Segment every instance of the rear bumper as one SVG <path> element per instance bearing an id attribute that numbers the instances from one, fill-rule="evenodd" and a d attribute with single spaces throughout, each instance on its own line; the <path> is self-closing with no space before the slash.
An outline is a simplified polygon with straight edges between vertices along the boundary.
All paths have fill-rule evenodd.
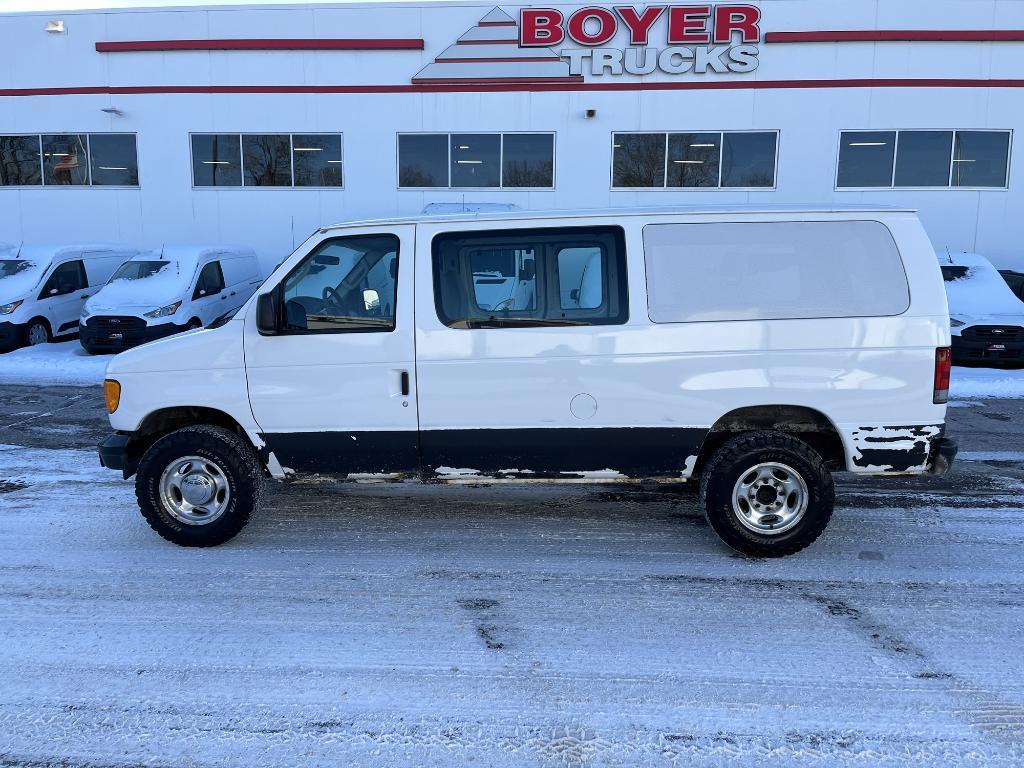
<path id="1" fill-rule="evenodd" d="M 177 334 L 187 330 L 187 326 L 168 323 L 150 326 L 146 325 L 139 326 L 126 324 L 122 327 L 112 327 L 104 322 L 104 318 L 95 316 L 79 326 L 80 343 L 89 353 L 116 353 L 145 343 Z M 94 320 L 98 320 L 100 325 L 92 324 Z"/>
<path id="2" fill-rule="evenodd" d="M 136 472 L 138 461 L 130 453 L 131 434 L 126 432 L 115 432 L 102 441 L 98 447 L 99 458 L 101 466 L 108 469 L 120 470 L 126 479 Z"/>
<path id="3" fill-rule="evenodd" d="M 991 364 L 1006 363 L 1024 363 L 1024 341 L 1020 340 L 976 339 L 967 339 L 954 334 L 951 339 L 952 362 L 956 364 L 975 362 L 987 362 Z"/>
<path id="4" fill-rule="evenodd" d="M 930 453 L 926 472 L 931 475 L 940 476 L 944 475 L 949 472 L 958 451 L 958 444 L 953 440 L 943 436 L 933 442 Z"/>
<path id="5" fill-rule="evenodd" d="M 9 322 L 0 322 L 0 351 L 7 351 L 15 348 L 20 345 L 23 337 L 23 326 L 21 325 Z"/>

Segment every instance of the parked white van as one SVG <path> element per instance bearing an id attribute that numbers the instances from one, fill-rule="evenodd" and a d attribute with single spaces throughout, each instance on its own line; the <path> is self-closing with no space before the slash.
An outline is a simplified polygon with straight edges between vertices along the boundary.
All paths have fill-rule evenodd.
<path id="1" fill-rule="evenodd" d="M 206 326 L 241 307 L 263 281 L 257 258 L 252 249 L 232 246 L 172 246 L 141 254 L 122 265 L 103 288 L 85 304 L 80 317 L 80 338 L 82 346 L 90 353 L 117 352 L 155 339 Z"/>
<path id="2" fill-rule="evenodd" d="M 10 350 L 26 344 L 33 345 L 77 333 L 79 315 L 87 298 L 101 286 L 122 263 L 138 253 L 138 249 L 109 245 L 24 245 L 17 249 L 10 248 L 0 252 L 0 350 Z"/>
<path id="3" fill-rule="evenodd" d="M 1018 365 L 1024 362 L 1024 302 L 1020 301 L 995 267 L 983 256 L 971 253 L 939 252 L 938 257 L 945 284 L 951 321 L 952 361 L 957 364 Z"/>
<path id="4" fill-rule="evenodd" d="M 213 546 L 238 534 L 259 502 L 264 479 L 319 472 L 353 480 L 637 482 L 699 480 L 706 514 L 714 530 L 732 547 L 752 555 L 779 556 L 807 547 L 824 529 L 833 511 L 832 470 L 884 475 L 944 472 L 956 448 L 943 434 L 949 373 L 949 321 L 941 273 L 928 239 L 913 212 L 887 209 L 631 209 L 612 211 L 459 215 L 354 223 L 321 229 L 280 265 L 246 307 L 222 327 L 162 341 L 117 356 L 108 366 L 105 391 L 114 433 L 99 447 L 102 464 L 133 476 L 143 514 L 159 535 L 185 546 Z M 516 279 L 510 293 L 497 304 L 479 276 L 493 272 Z"/>

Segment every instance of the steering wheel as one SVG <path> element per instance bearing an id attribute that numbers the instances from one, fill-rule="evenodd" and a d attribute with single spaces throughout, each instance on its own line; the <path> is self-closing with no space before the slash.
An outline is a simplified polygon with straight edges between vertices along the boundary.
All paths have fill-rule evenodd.
<path id="1" fill-rule="evenodd" d="M 330 286 L 325 286 L 322 290 L 322 300 L 326 306 L 329 304 L 340 308 L 342 304 L 342 300 L 336 289 Z"/>
<path id="2" fill-rule="evenodd" d="M 490 311 L 501 311 L 511 309 L 514 302 L 514 298 L 510 297 L 500 302 L 496 305 L 492 307 Z"/>

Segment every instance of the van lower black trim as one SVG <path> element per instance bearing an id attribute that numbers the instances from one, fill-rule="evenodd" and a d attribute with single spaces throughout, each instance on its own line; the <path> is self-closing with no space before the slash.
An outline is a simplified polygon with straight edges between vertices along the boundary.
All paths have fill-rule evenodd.
<path id="1" fill-rule="evenodd" d="M 703 428 L 555 428 L 430 430 L 424 431 L 268 433 L 261 436 L 282 467 L 299 472 L 315 472 L 329 474 L 419 472 L 433 477 L 439 468 L 474 470 L 480 474 L 508 474 L 525 478 L 566 477 L 576 473 L 611 470 L 628 477 L 680 476 L 689 458 L 696 455 L 709 429 Z"/>

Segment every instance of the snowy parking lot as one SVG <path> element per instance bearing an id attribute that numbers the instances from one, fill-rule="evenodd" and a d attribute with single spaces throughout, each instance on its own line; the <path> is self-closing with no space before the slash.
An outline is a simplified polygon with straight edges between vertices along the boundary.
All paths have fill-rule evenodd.
<path id="1" fill-rule="evenodd" d="M 153 534 L 137 512 L 132 484 L 98 466 L 93 446 L 107 431 L 99 387 L 0 385 L 0 765 L 31 766 L 560 765 L 825 765 L 877 763 L 946 766 L 1024 764 L 1024 571 L 1022 563 L 1024 488 L 1024 400 L 960 398 L 950 410 L 950 428 L 964 451 L 953 475 L 940 480 L 839 480 L 836 516 L 820 542 L 781 562 L 750 560 L 724 549 L 706 527 L 691 491 L 669 487 L 551 487 L 295 484 L 274 489 L 262 514 L 231 544 L 212 550 L 176 549 Z"/>

